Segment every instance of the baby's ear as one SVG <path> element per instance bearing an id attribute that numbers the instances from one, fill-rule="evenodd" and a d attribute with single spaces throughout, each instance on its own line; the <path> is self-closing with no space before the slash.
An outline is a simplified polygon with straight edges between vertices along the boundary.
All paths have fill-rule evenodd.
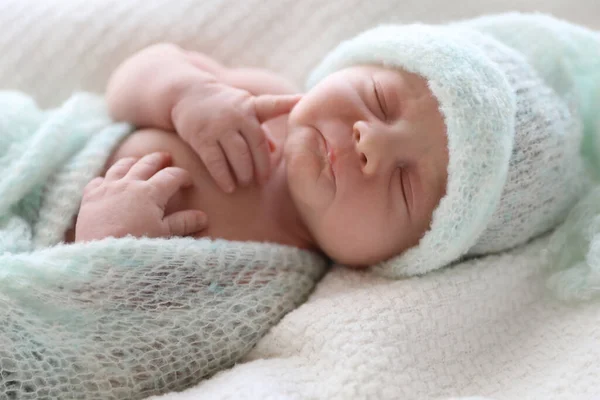
<path id="1" fill-rule="evenodd" d="M 301 93 L 293 95 L 263 95 L 254 97 L 254 105 L 257 118 L 261 123 L 279 116 L 285 114 L 289 113 L 302 97 Z"/>

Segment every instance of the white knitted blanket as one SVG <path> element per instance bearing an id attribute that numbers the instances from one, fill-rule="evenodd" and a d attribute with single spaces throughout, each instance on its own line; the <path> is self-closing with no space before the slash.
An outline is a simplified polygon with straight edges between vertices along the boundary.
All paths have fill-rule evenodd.
<path id="1" fill-rule="evenodd" d="M 506 254 L 471 261 L 422 278 L 393 281 L 336 267 L 326 276 L 308 302 L 284 318 L 240 364 L 185 392 L 165 395 L 160 400 L 206 399 L 414 399 L 480 396 L 497 399 L 591 399 L 600 394 L 600 308 L 593 302 L 571 307 L 555 301 L 545 289 L 544 251 L 550 239 L 544 238 Z M 429 20 L 445 19 L 439 4 L 457 4 L 433 0 L 417 2 L 338 0 L 250 0 L 243 2 L 228 0 L 154 0 L 150 2 L 139 0 L 3 0 L 0 4 L 0 87 L 23 90 L 36 96 L 42 105 L 59 104 L 75 89 L 102 90 L 110 71 L 128 54 L 155 41 L 168 40 L 209 53 L 229 64 L 266 66 L 299 82 L 325 53 L 339 41 L 379 22 L 425 18 Z M 544 2 L 530 1 L 534 8 L 542 3 L 551 11 L 562 11 L 590 22 L 600 14 L 600 4 L 595 1 L 576 3 L 559 0 Z M 493 1 L 489 10 L 480 2 L 461 2 L 461 8 L 482 12 L 499 10 L 501 3 L 526 7 L 527 1 Z M 465 16 L 453 5 L 446 17 Z"/>

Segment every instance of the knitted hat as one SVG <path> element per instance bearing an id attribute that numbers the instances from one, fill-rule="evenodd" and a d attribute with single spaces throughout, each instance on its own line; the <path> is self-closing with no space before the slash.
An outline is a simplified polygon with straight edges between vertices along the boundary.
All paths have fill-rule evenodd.
<path id="1" fill-rule="evenodd" d="M 477 31 L 455 25 L 435 26 L 415 24 L 381 26 L 365 32 L 341 44 L 331 52 L 313 72 L 307 84 L 311 87 L 331 73 L 355 65 L 378 65 L 401 69 L 424 76 L 437 100 L 446 125 L 449 157 L 446 193 L 434 211 L 430 227 L 416 246 L 393 258 L 373 267 L 377 272 L 390 277 L 417 275 L 442 267 L 467 255 L 483 254 L 510 248 L 550 229 L 563 219 L 582 190 L 581 162 L 579 158 L 580 126 L 566 102 L 545 85 L 520 53 Z"/>

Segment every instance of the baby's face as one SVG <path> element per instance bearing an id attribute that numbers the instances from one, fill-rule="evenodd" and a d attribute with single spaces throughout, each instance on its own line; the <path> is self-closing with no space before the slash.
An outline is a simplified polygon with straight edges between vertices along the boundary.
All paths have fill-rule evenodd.
<path id="1" fill-rule="evenodd" d="M 436 100 L 423 77 L 400 70 L 369 66 L 347 68 L 329 76 L 307 93 L 293 110 L 289 119 L 289 135 L 284 149 L 290 192 L 304 222 L 321 249 L 335 261 L 349 265 L 368 265 L 390 258 L 417 244 L 430 225 L 432 214 L 445 192 L 448 160 L 445 125 Z"/>

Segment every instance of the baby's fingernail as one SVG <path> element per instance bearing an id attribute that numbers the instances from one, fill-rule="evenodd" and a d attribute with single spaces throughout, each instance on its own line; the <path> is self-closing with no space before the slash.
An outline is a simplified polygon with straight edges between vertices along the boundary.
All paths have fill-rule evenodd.
<path id="1" fill-rule="evenodd" d="M 232 184 L 227 184 L 225 187 L 225 192 L 231 194 L 229 193 L 233 193 L 235 189 L 235 186 Z"/>

